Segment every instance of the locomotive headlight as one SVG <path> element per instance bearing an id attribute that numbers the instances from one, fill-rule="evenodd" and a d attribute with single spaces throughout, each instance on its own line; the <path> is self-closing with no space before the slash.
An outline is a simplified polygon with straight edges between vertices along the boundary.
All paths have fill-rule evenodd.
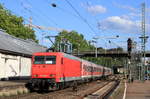
<path id="1" fill-rule="evenodd" d="M 34 77 L 38 77 L 38 75 L 36 74 L 34 75 L 32 76 Z"/>
<path id="2" fill-rule="evenodd" d="M 55 74 L 50 74 L 50 77 L 55 77 Z"/>

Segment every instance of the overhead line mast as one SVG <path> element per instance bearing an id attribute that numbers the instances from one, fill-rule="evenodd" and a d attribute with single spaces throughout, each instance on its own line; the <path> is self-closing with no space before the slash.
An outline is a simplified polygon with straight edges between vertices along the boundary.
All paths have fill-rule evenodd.
<path id="1" fill-rule="evenodd" d="M 141 76 L 141 80 L 144 81 L 145 75 L 145 69 L 146 71 L 145 62 L 146 53 L 145 55 L 145 49 L 146 45 L 145 47 L 148 36 L 146 36 L 145 31 L 145 3 L 142 3 L 142 23 L 141 21 L 142 34 L 140 38 L 141 40 L 141 57 L 143 57 L 142 65 Z"/>

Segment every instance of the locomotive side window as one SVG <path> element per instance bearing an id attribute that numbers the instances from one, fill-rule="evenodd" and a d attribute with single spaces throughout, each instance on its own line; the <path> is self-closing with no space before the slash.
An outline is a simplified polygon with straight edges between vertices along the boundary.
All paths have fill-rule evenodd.
<path id="1" fill-rule="evenodd" d="M 44 64 L 44 56 L 35 56 L 34 59 L 34 64 Z"/>
<path id="2" fill-rule="evenodd" d="M 46 59 L 45 64 L 56 64 L 56 56 L 46 56 Z"/>

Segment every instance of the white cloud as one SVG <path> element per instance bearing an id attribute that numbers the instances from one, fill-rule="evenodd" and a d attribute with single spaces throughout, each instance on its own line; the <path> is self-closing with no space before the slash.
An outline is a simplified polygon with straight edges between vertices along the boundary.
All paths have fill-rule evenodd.
<path id="1" fill-rule="evenodd" d="M 88 6 L 87 9 L 88 11 L 94 14 L 106 13 L 104 12 L 106 12 L 106 8 L 100 5 L 95 5 L 91 6 Z"/>
<path id="2" fill-rule="evenodd" d="M 120 18 L 127 19 L 128 20 L 132 18 L 132 17 L 126 14 L 122 15 L 121 14 Z"/>
<path id="3" fill-rule="evenodd" d="M 141 13 L 129 13 L 129 16 L 136 17 L 141 17 Z"/>
<path id="4" fill-rule="evenodd" d="M 128 19 L 129 20 L 137 18 L 140 18 L 141 16 L 141 14 L 140 13 L 136 13 L 132 12 L 130 13 L 121 15 L 120 17 L 124 19 Z"/>
<path id="5" fill-rule="evenodd" d="M 116 31 L 120 33 L 140 33 L 140 22 L 136 21 L 134 21 L 120 17 L 121 16 L 113 16 L 109 17 L 103 20 L 99 23 L 100 25 L 100 29 L 105 29 L 112 30 Z"/>
<path id="6" fill-rule="evenodd" d="M 124 9 L 124 11 L 127 10 L 128 12 L 128 13 L 121 15 L 121 18 L 130 20 L 141 17 L 141 11 L 138 9 L 128 5 L 124 5 L 120 4 L 114 2 L 113 5 L 119 8 Z"/>
<path id="7" fill-rule="evenodd" d="M 133 12 L 136 12 L 137 10 L 137 9 L 131 6 L 127 5 L 122 5 L 117 3 L 113 3 L 116 7 L 129 10 Z"/>

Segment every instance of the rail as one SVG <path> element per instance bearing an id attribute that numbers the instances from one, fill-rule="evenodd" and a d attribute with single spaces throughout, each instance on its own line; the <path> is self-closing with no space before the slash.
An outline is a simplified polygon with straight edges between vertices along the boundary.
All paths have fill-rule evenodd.
<path id="1" fill-rule="evenodd" d="M 119 82 L 120 81 L 111 81 L 113 82 L 109 82 L 105 84 L 100 88 L 97 90 L 96 90 L 85 97 L 82 99 L 103 99 L 108 98 L 114 89 L 118 86 Z"/>

